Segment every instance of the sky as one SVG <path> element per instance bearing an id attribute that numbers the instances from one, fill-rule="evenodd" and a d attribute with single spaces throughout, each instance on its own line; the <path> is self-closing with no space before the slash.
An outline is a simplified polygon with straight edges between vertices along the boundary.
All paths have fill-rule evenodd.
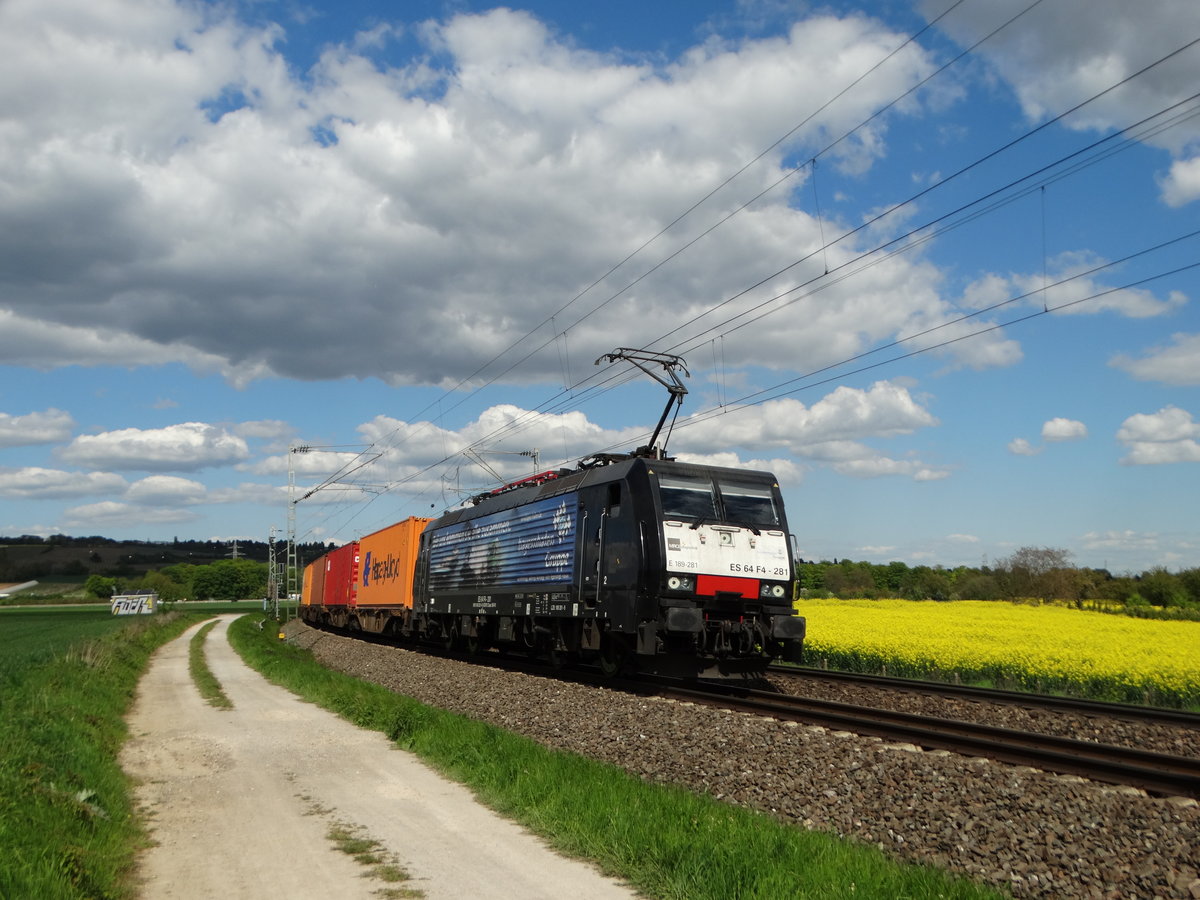
<path id="1" fill-rule="evenodd" d="M 436 515 L 501 482 L 644 444 L 669 399 L 663 387 L 625 362 L 601 359 L 620 346 L 680 356 L 688 390 L 666 448 L 678 459 L 767 469 L 778 476 L 801 557 L 953 566 L 994 564 L 1025 545 L 1067 550 L 1075 563 L 1123 572 L 1200 567 L 1200 4 L 1190 0 L 834 0 L 664 0 L 642 3 L 313 0 L 0 0 L 0 535 L 95 535 L 136 540 L 286 538 L 291 508 L 297 540 L 346 542 L 411 515 Z"/>

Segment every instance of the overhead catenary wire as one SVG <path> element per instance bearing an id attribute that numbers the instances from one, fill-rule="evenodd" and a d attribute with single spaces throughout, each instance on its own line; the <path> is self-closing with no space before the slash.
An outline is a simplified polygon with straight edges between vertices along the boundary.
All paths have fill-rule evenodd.
<path id="1" fill-rule="evenodd" d="M 780 389 L 818 374 L 830 371 L 874 354 L 929 335 L 934 332 L 1031 297 L 1040 292 L 1041 288 L 1017 295 L 955 319 L 904 337 L 887 344 L 764 389 L 727 401 L 723 405 L 698 412 L 678 422 L 677 426 L 681 431 L 715 416 L 747 410 L 767 402 L 820 386 L 945 347 L 978 336 L 1102 298 L 1167 277 L 1200 267 L 1200 262 L 1194 262 L 1159 272 L 1121 285 L 1100 290 L 1086 296 L 1000 323 L 993 324 L 874 363 L 785 390 Z M 1050 288 L 1059 287 L 1189 239 L 1200 238 L 1199 229 L 1076 274 L 1049 285 Z M 389 486 L 394 489 L 444 464 L 443 459 Z M 595 452 L 613 451 L 621 445 L 610 445 Z"/>
<path id="2" fill-rule="evenodd" d="M 899 202 L 809 254 L 774 272 L 647 344 L 651 348 L 683 327 L 760 287 L 815 255 L 877 224 L 884 218 L 909 205 L 1066 118 L 1199 43 L 1198 37 L 1119 80 L 1106 88 L 977 159 L 936 183 Z M 770 186 L 723 218 L 577 320 L 571 327 L 575 327 L 653 272 L 676 257 L 766 193 L 795 174 L 794 168 Z M 919 84 L 924 84 L 1039 4 L 1042 0 L 1037 0 L 974 43 Z M 508 374 L 552 342 L 551 337 L 493 378 L 488 385 Z M 864 122 L 829 143 L 820 153 L 826 152 L 863 126 Z M 921 85 L 915 85 L 883 108 L 889 108 Z M 546 402 L 556 402 L 564 392 L 560 392 Z M 879 110 L 865 121 L 876 118 L 883 110 Z M 459 400 L 455 407 L 466 401 L 465 397 Z"/>
<path id="3" fill-rule="evenodd" d="M 939 236 L 996 210 L 1132 146 L 1147 133 L 1141 133 L 1138 138 L 1128 138 L 1117 146 L 1105 147 L 1091 157 L 1076 161 L 1065 171 L 1053 171 L 1060 165 L 1104 144 L 1174 108 L 1200 99 L 1198 93 L 1120 131 L 1102 138 L 1051 163 L 1036 172 L 1026 174 L 984 195 L 910 229 L 845 261 L 827 273 L 822 273 L 774 295 L 668 348 L 672 351 L 691 352 L 683 347 L 690 341 L 695 346 L 714 331 L 726 336 L 776 313 L 809 296 L 832 287 L 897 254 L 906 252 Z M 1175 124 L 1200 115 L 1199 106 L 1171 118 Z M 1005 193 L 1046 172 L 1045 178 L 1006 196 Z M 660 337 L 656 343 L 703 317 L 698 316 Z M 786 302 L 767 309 L 768 305 L 807 288 L 806 292 L 793 297 Z M 737 326 L 731 323 L 744 319 Z M 960 220 L 953 217 L 965 214 Z M 768 279 L 755 286 L 768 283 Z M 972 209 L 985 203 L 980 209 Z"/>
<path id="4" fill-rule="evenodd" d="M 1197 93 L 1142 119 L 1138 122 L 1070 153 L 1032 173 L 1026 174 L 933 220 L 868 250 L 836 268 L 846 268 L 855 263 L 867 260 L 863 267 L 873 264 L 868 258 L 882 250 L 901 243 L 900 249 L 893 250 L 892 254 L 904 251 L 931 239 L 940 232 L 932 230 L 932 226 L 990 200 L 994 202 L 953 224 L 953 228 L 994 210 L 1003 203 L 1011 202 L 1021 195 L 996 200 L 1005 192 L 1039 175 L 1049 173 L 1047 183 L 1060 179 L 1132 145 L 1134 141 L 1196 115 L 1197 109 L 1178 111 L 1200 97 Z M 725 321 L 726 325 L 774 300 L 824 279 L 826 276 L 817 276 L 804 284 L 799 285 Z M 1087 152 L 1112 141 L 1121 135 L 1128 135 L 1122 145 L 1108 148 L 1088 159 L 1076 159 Z M 826 280 L 812 291 L 823 290 L 858 273 L 862 268 L 843 273 L 833 280 Z M 528 412 L 522 419 L 533 420 L 555 402 L 561 402 L 558 396 Z M 721 332 L 722 337 L 783 308 L 776 308 Z M 484 439 L 497 439 L 520 424 L 520 420 L 506 426 L 500 431 L 487 435 Z M 1175 114 L 1164 124 L 1154 122 L 1172 110 Z M 716 326 L 690 339 L 696 341 L 721 326 Z M 577 405 L 582 405 L 589 397 L 578 394 L 574 399 Z M 1074 161 L 1068 170 L 1055 172 L 1056 167 Z M 667 349 L 679 350 L 685 342 L 680 342 Z M 594 392 L 607 386 L 603 383 L 588 390 Z M 1025 193 L 1038 189 L 1036 184 L 1025 189 Z M 794 298 L 790 303 L 802 298 Z"/>
<path id="5" fill-rule="evenodd" d="M 961 170 L 952 177 L 954 177 L 981 163 L 986 160 L 992 158 L 998 154 L 1003 152 L 1007 149 L 1011 147 L 1019 141 L 1024 139 L 1038 132 L 1047 127 L 1055 122 L 1060 121 L 1065 117 L 1078 110 L 1084 106 L 1088 103 L 1092 102 L 1101 97 L 1109 93 L 1124 84 L 1128 82 L 1139 75 L 1144 73 L 1155 66 L 1187 49 L 1197 43 L 1197 41 L 1192 41 L 1176 50 L 1159 60 L 1130 75 L 1123 79 L 1119 82 L 1113 85 L 1101 92 L 1086 100 L 1056 117 L 1055 118 L 1044 123 L 1026 134 L 1007 144 L 993 151 L 986 156 L 977 161 L 970 166 L 965 168 Z M 517 429 L 517 426 L 521 423 L 515 422 L 503 426 L 492 434 L 486 435 L 474 444 L 471 446 L 478 446 L 488 440 L 497 437 L 506 433 L 511 433 Z M 889 208 L 886 212 L 881 214 L 881 216 L 889 214 L 895 211 L 900 208 L 905 204 L 914 202 L 918 198 L 923 196 L 932 190 L 941 185 L 945 184 L 948 179 L 946 179 L 938 184 L 918 193 L 906 200 Z M 611 390 L 613 386 L 615 386 L 612 379 L 607 380 L 609 381 L 604 382 L 600 385 L 593 385 L 593 387 L 587 389 L 590 393 L 589 397 L 580 397 L 578 396 L 574 398 L 577 403 L 582 402 L 587 399 L 605 390 Z M 822 248 L 819 249 L 823 252 L 827 252 L 828 248 L 839 241 L 843 240 L 851 234 L 858 232 L 871 223 L 867 223 L 867 224 L 847 233 L 843 235 L 831 242 L 827 243 L 824 241 L 822 241 Z M 531 415 L 534 419 L 538 415 L 542 414 L 542 411 L 553 403 L 558 402 L 562 395 L 561 393 L 551 398 L 540 406 L 538 411 L 531 411 Z M 571 386 L 572 388 L 578 390 L 581 386 L 586 385 L 590 382 L 596 379 L 598 377 L 593 375 L 586 378 L 580 380 L 579 384 Z M 731 301 L 726 300 L 716 306 L 711 308 L 701 315 L 706 315 L 716 309 Z M 752 290 L 765 282 L 765 281 L 770 279 L 769 278 L 752 285 L 748 290 Z M 731 328 L 730 331 L 735 330 L 744 326 L 751 323 L 749 321 L 740 323 L 736 328 Z M 981 203 L 984 198 L 980 198 L 973 202 L 975 204 Z M 578 321 L 572 325 L 567 326 L 563 333 L 571 327 L 578 324 Z M 657 340 L 661 341 L 664 337 L 669 336 L 672 332 L 668 332 L 667 335 L 662 336 Z M 1025 180 L 1033 176 L 1025 176 L 1024 179 L 1020 179 L 1017 183 L 1023 180 Z M 727 330 L 726 332 L 722 332 L 720 336 L 723 338 L 725 334 L 729 333 Z M 1060 174 L 1055 177 L 1066 177 L 1066 174 Z M 951 343 L 954 341 L 948 341 L 943 344 L 938 346 L 945 346 L 945 344 Z M 511 371 L 511 368 L 504 373 L 496 377 L 501 377 L 509 371 Z M 598 283 L 604 279 L 603 278 L 608 276 L 606 275 L 601 278 L 596 282 Z M 1031 317 L 1026 317 L 1019 320 L 1014 321 L 1023 321 Z M 993 328 L 1004 327 L 1003 325 L 997 325 Z M 778 272 L 769 277 L 777 277 Z M 440 463 L 434 464 L 435 465 L 444 464 L 445 460 Z M 879 247 L 875 250 L 870 252 L 878 252 Z M 726 320 L 727 325 L 732 320 Z M 835 364 L 835 366 L 845 364 L 844 363 Z M 744 312 L 738 315 L 741 316 L 746 314 Z M 901 358 L 905 358 L 911 354 L 906 354 L 906 357 L 898 357 Z M 961 212 L 962 208 L 954 212 Z M 798 261 L 792 264 L 794 266 L 800 261 Z M 1052 310 L 1048 309 L 1044 312 L 1054 311 Z M 758 321 L 759 317 L 751 321 Z M 742 401 L 732 401 L 733 403 L 737 403 Z M 768 151 L 764 151 L 763 156 L 766 152 L 770 152 L 768 147 Z M 994 330 L 992 327 L 985 330 Z M 983 333 L 983 331 L 979 331 L 981 332 L 976 332 L 976 334 Z M 650 242 L 646 242 L 648 243 L 643 246 L 648 246 Z M 499 356 L 492 360 L 493 363 Z M 957 338 L 954 340 L 959 340 L 964 338 Z M 567 380 L 569 385 L 570 380 L 569 377 Z M 911 232 L 908 236 L 908 237 L 912 237 Z M 527 356 L 523 359 L 527 359 L 530 357 Z M 614 272 L 616 268 L 620 268 L 619 267 L 614 267 Z M 691 338 L 688 340 L 692 340 L 696 338 Z M 532 330 L 529 334 L 533 334 Z M 696 321 L 696 318 L 691 321 Z M 714 329 L 709 329 L 710 332 Z M 489 361 L 488 365 L 492 364 Z M 573 299 L 571 303 L 575 302 Z M 566 305 L 568 306 L 571 304 L 569 303 Z M 695 205 L 698 206 L 699 202 Z M 955 4 L 956 7 L 959 4 Z M 1011 187 L 1011 183 L 1010 185 L 1007 187 Z M 888 245 L 882 245 L 886 247 Z M 741 294 L 737 295 L 741 297 Z M 563 307 L 564 310 L 567 307 Z M 559 310 L 560 313 L 563 310 Z M 556 338 L 552 338 L 553 341 Z M 889 346 L 894 346 L 892 345 L 886 345 Z M 1044 183 L 1042 187 L 1044 188 Z M 527 333 L 526 337 L 529 335 Z M 503 352 L 508 352 L 507 350 Z M 1061 159 L 1059 162 L 1061 163 Z M 540 325 L 537 327 L 541 327 Z M 687 211 L 690 212 L 691 210 Z M 687 213 L 683 214 L 686 215 Z"/>
<path id="6" fill-rule="evenodd" d="M 745 409 L 776 398 L 771 392 L 818 374 L 840 368 L 852 362 L 917 339 L 1030 297 L 1038 291 L 1018 295 L 896 340 L 754 393 L 724 403 L 715 409 L 700 412 L 682 421 L 678 427 L 683 429 L 698 421 L 739 408 Z M 885 361 L 856 369 L 787 391 L 782 396 L 842 379 L 894 362 L 948 346 L 970 337 L 974 337 L 1003 328 L 1007 324 L 1016 324 L 1030 320 L 1034 316 L 1023 316 L 1009 322 L 990 326 Z M 1199 229 L 1158 243 L 1059 280 L 1047 287 L 1056 288 L 1118 266 L 1200 236 Z M 1079 300 L 1042 310 L 1044 314 L 1110 295 L 1118 291 L 1194 268 L 1190 265 L 1163 272 L 1119 287 L 1102 290 Z M 481 442 L 497 439 L 518 429 L 512 423 L 480 438 Z M 611 445 L 595 452 L 607 452 L 615 449 L 617 445 Z M 530 411 L 529 419 L 541 414 Z M 440 462 L 429 466 L 434 469 Z"/>
<path id="7" fill-rule="evenodd" d="M 1129 82 L 1133 76 L 1128 76 L 1119 82 L 961 168 L 937 184 L 921 190 L 857 226 L 846 231 L 833 240 L 778 269 L 653 340 L 652 347 L 691 324 L 757 289 L 850 237 L 868 230 L 899 209 L 915 203 L 939 187 L 975 168 L 1107 94 L 1118 87 Z M 932 226 L 998 195 L 1067 161 L 1116 138 L 1200 97 L 1200 93 L 1195 93 L 1125 128 L 1097 140 L 1033 172 L 1020 177 L 923 224 L 830 270 L 813 277 L 808 283 L 814 282 L 880 250 L 905 240 Z M 1183 50 L 1200 43 L 1199 38 L 1139 71 L 1144 72 L 1173 57 Z M 699 337 L 721 326 L 715 326 L 695 336 Z M 1185 117 L 1195 115 L 1194 110 Z"/>
<path id="8" fill-rule="evenodd" d="M 415 413 L 414 417 L 420 417 L 436 403 L 440 407 L 443 400 L 481 375 L 490 367 L 546 325 L 551 324 L 554 334 L 546 341 L 501 372 L 488 379 L 485 384 L 472 390 L 449 409 L 456 408 L 484 387 L 489 386 L 515 369 L 556 339 L 559 333 L 554 326 L 555 319 L 671 230 L 697 209 L 821 114 L 842 98 L 850 91 L 913 43 L 967 0 L 956 0 L 944 10 L 926 23 L 821 105 L 687 208 L 555 311 L 457 383 L 454 387 L 446 391 L 437 399 Z M 1004 27 L 1044 0 L 1036 0 L 1006 22 Z M 913 91 L 910 89 L 883 108 L 890 108 Z M 647 272 L 625 288 L 622 293 L 647 276 Z M 584 321 L 580 319 L 563 329 L 563 333 Z M 977 46 L 1001 29 L 997 28 L 973 47 Z M 651 272 L 674 257 L 677 253 L 659 263 Z M 750 200 L 750 204 L 762 196 L 761 192 Z M 603 306 L 614 300 L 615 296 L 605 300 Z M 717 223 L 718 226 L 728 220 L 727 216 Z M 954 58 L 960 60 L 969 50 Z M 871 118 L 881 113 L 880 109 Z M 844 140 L 847 134 L 837 140 Z"/>
<path id="9" fill-rule="evenodd" d="M 712 408 L 692 415 L 678 424 L 681 430 L 698 425 L 712 418 L 746 411 L 768 402 L 832 383 L 888 365 L 908 359 L 995 331 L 1024 323 L 1123 291 L 1142 286 L 1150 282 L 1200 268 L 1200 260 L 1179 266 L 1114 287 L 1107 288 L 1086 296 L 1051 307 L 1040 309 L 1001 323 L 995 323 L 966 334 L 956 336 L 909 352 L 780 392 L 776 392 L 780 385 L 758 391 L 732 401 L 724 407 Z M 855 358 L 861 358 L 905 342 L 916 337 L 896 340 L 882 348 L 876 348 Z M 1039 289 L 1002 302 L 999 306 L 1025 299 L 1039 293 Z M 840 367 L 844 362 L 818 371 Z M 597 452 L 614 449 L 610 447 Z"/>
<path id="10" fill-rule="evenodd" d="M 827 366 L 801 377 L 728 401 L 724 405 L 698 412 L 675 424 L 682 431 L 720 415 L 728 415 L 746 411 L 770 401 L 779 399 L 930 352 L 988 333 L 1023 323 L 1167 277 L 1200 268 L 1200 260 L 1167 270 L 1045 309 L 1037 309 L 1030 313 L 1001 323 L 997 323 L 886 359 L 782 391 L 781 387 L 901 344 L 976 315 L 1028 298 L 1040 291 L 1032 291 L 1006 300 L 970 315 L 900 339 L 837 364 Z M 443 464 L 447 460 L 441 460 L 389 485 L 389 490 L 394 490 Z M 613 444 L 593 451 L 601 454 L 619 449 L 622 444 Z M 1050 286 L 1054 287 L 1095 272 L 1083 273 Z M 1200 232 L 1194 232 L 1165 244 L 1191 237 L 1200 236 Z M 650 435 L 647 431 L 641 434 L 642 439 Z M 1103 269 L 1115 264 L 1106 264 Z"/>
<path id="11" fill-rule="evenodd" d="M 821 368 L 798 378 L 789 380 L 766 389 L 762 393 L 766 393 L 811 376 L 818 373 L 835 369 L 857 360 L 897 345 L 923 337 L 933 332 L 975 317 L 1005 305 L 1027 298 L 1029 294 L 1023 294 L 943 323 L 883 345 Z M 1200 232 L 1191 232 L 1140 250 L 1115 260 L 1095 266 L 1049 285 L 1050 288 L 1061 286 L 1082 278 L 1093 275 L 1100 271 L 1124 264 L 1134 259 L 1171 246 L 1184 240 L 1197 237 Z M 480 438 L 478 442 L 480 444 L 495 440 L 519 430 L 524 425 L 546 413 L 539 410 L 527 411 L 523 419 L 510 423 Z M 917 352 L 925 352 L 952 344 L 967 337 L 976 336 L 1004 327 L 1002 324 L 984 328 L 966 335 L 925 348 Z M 726 399 L 720 407 L 721 410 L 752 400 L 759 394 L 753 394 L 730 401 Z M 838 375 L 837 378 L 843 378 L 877 367 L 880 363 Z M 1093 299 L 1110 294 L 1125 287 L 1100 292 L 1084 299 Z M 680 427 L 686 427 L 700 416 L 706 414 L 698 414 L 685 420 Z M 892 361 L 908 358 L 918 354 L 914 352 L 896 358 Z M 826 384 L 835 379 L 829 377 L 816 384 Z M 429 466 L 426 471 L 444 463 L 443 460 Z M 1029 316 L 1014 320 L 1011 324 L 1028 320 Z M 626 374 L 622 376 L 622 383 L 633 377 Z M 392 486 L 397 487 L 411 479 L 405 479 Z M 1062 306 L 1043 310 L 1051 313 Z M 1153 277 L 1158 278 L 1173 273 L 1164 273 Z M 813 384 L 795 390 L 806 389 Z M 761 402 L 772 398 L 766 397 Z M 422 473 L 416 473 L 413 478 Z M 580 398 L 576 397 L 577 403 Z M 603 448 L 609 450 L 614 448 Z M 1182 271 L 1186 269 L 1172 271 Z"/>
<path id="12" fill-rule="evenodd" d="M 577 327 L 705 238 L 801 171 L 804 166 L 796 166 L 786 171 L 784 175 L 716 221 L 579 317 L 570 327 Z M 813 158 L 814 166 L 816 158 L 827 153 L 888 110 L 896 105 L 1044 1 L 1035 0 L 933 72 L 875 111 L 864 120 L 825 145 Z M 694 209 L 781 143 L 831 104 L 832 99 L 760 154 L 753 160 L 699 201 L 628 257 L 574 298 L 567 306 L 572 304 L 672 227 Z M 543 350 L 557 338 L 553 335 L 484 383 L 485 387 L 504 377 Z M 833 98 L 838 99 L 897 52 L 899 48 Z M 901 46 L 906 46 L 935 22 L 941 19 L 959 4 L 957 2 Z M 452 408 L 459 406 L 476 393 L 478 389 L 460 399 Z M 900 204 L 883 213 L 879 218 L 894 212 Z M 933 190 L 946 182 L 941 182 L 922 193 Z M 513 346 L 523 341 L 523 336 Z M 475 374 L 479 374 L 484 369 L 478 369 Z"/>

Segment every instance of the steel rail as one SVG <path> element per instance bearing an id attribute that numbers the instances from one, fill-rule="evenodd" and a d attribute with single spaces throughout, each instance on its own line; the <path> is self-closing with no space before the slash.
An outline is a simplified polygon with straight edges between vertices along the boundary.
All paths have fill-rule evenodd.
<path id="1" fill-rule="evenodd" d="M 1087 715 L 1098 715 L 1140 722 L 1151 722 L 1200 729 L 1200 714 L 1185 711 L 1101 701 L 953 684 L 941 682 L 805 668 L 777 664 L 769 667 L 766 674 L 800 679 L 804 678 L 937 695 L 961 697 L 968 699 L 1022 706 L 1027 708 L 1077 712 Z"/>
<path id="2" fill-rule="evenodd" d="M 660 682 L 660 696 L 723 707 L 909 743 L 926 748 L 947 750 L 1109 783 L 1133 786 L 1158 795 L 1200 798 L 1200 760 L 1135 749 L 998 727 L 795 696 L 775 694 L 728 685 L 706 683 L 701 687 L 686 687 Z"/>

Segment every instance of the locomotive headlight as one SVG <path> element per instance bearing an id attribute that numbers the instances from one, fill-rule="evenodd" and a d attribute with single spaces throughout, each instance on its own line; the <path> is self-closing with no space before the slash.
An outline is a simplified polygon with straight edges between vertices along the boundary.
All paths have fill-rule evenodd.
<path id="1" fill-rule="evenodd" d="M 679 590 L 682 586 L 682 580 L 678 577 L 672 576 L 667 579 L 667 587 L 671 590 Z"/>
<path id="2" fill-rule="evenodd" d="M 772 587 L 771 592 L 772 596 L 776 598 L 781 598 L 785 596 L 786 590 L 783 585 L 776 584 Z"/>
<path id="3" fill-rule="evenodd" d="M 673 575 L 667 578 L 666 585 L 668 590 L 675 591 L 690 591 L 693 587 L 693 579 L 688 576 L 675 576 Z"/>

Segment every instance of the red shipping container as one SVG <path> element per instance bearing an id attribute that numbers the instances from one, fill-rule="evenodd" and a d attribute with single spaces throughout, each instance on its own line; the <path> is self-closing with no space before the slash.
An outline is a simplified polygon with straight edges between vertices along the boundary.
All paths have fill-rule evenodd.
<path id="1" fill-rule="evenodd" d="M 358 542 L 352 542 L 329 552 L 325 555 L 323 605 L 326 607 L 355 605 L 359 559 Z"/>

